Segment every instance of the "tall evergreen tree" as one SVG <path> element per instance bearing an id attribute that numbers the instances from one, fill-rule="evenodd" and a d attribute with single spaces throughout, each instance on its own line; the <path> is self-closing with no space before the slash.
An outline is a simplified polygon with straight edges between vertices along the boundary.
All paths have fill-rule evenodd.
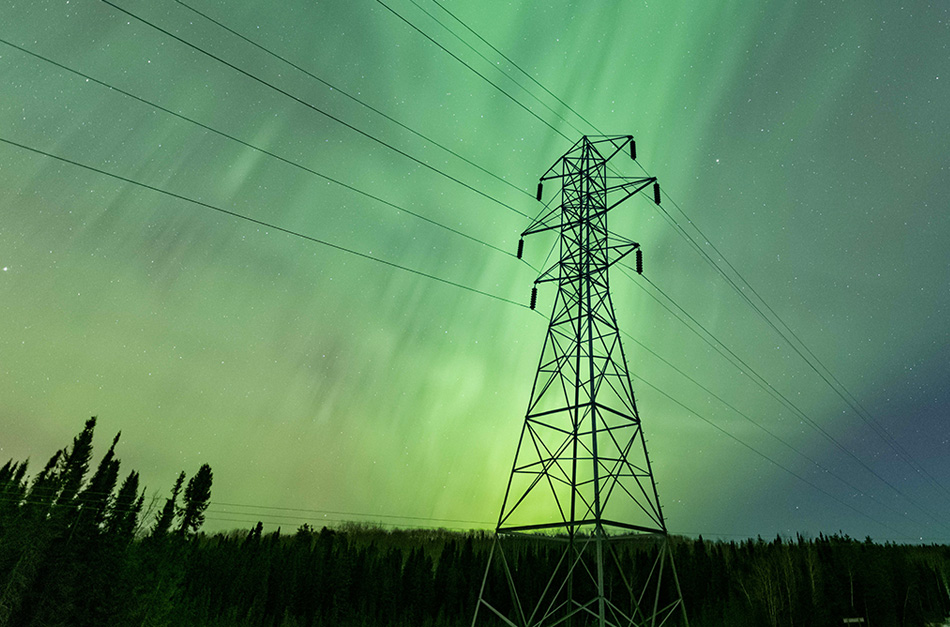
<path id="1" fill-rule="evenodd" d="M 157 516 L 155 525 L 151 533 L 151 537 L 162 537 L 166 535 L 171 528 L 173 522 L 178 512 L 178 506 L 177 501 L 180 494 L 185 477 L 184 471 L 181 471 L 172 490 L 172 495 L 166 501 L 161 511 Z"/>
<path id="2" fill-rule="evenodd" d="M 36 529 L 28 531 L 31 540 L 22 556 L 27 559 L 28 586 L 21 594 L 18 613 L 13 615 L 14 623 L 33 625 L 62 625 L 74 612 L 76 583 L 81 580 L 86 557 L 93 554 L 93 522 L 82 524 L 81 493 L 92 455 L 92 442 L 97 418 L 91 417 L 56 462 L 46 464 L 49 471 L 43 478 L 43 500 L 50 497 L 51 503 L 47 515 L 38 510 L 31 521 Z"/>
<path id="3" fill-rule="evenodd" d="M 132 541 L 138 524 L 138 517 L 141 512 L 144 502 L 144 494 L 138 494 L 139 482 L 139 475 L 137 471 L 131 471 L 123 482 L 108 512 L 105 523 L 106 533 L 117 542 L 126 543 Z"/>
<path id="4" fill-rule="evenodd" d="M 15 463 L 12 459 L 0 469 L 0 542 L 5 530 L 10 524 L 16 514 L 27 491 L 27 482 L 24 478 L 29 462 Z"/>
<path id="5" fill-rule="evenodd" d="M 89 464 L 92 454 L 92 442 L 97 418 L 93 416 L 87 420 L 83 429 L 73 440 L 72 446 L 65 452 L 61 474 L 61 486 L 55 502 L 56 506 L 74 509 L 77 504 L 75 500 L 79 492 L 89 468 Z"/>
<path id="6" fill-rule="evenodd" d="M 181 535 L 185 536 L 195 533 L 204 522 L 204 512 L 208 507 L 210 500 L 213 477 L 209 464 L 203 464 L 198 471 L 189 481 L 184 494 L 184 504 L 180 523 L 178 531 Z"/>
<path id="7" fill-rule="evenodd" d="M 78 498 L 81 514 L 82 528 L 83 532 L 98 531 L 104 522 L 108 505 L 117 481 L 120 462 L 115 456 L 115 448 L 122 432 L 116 434 L 110 447 L 101 460 L 95 472 L 88 483 L 79 494 Z"/>
<path id="8" fill-rule="evenodd" d="M 66 450 L 59 449 L 48 461 L 41 472 L 34 478 L 26 494 L 23 517 L 37 520 L 44 520 L 49 512 L 61 483 L 61 475 L 59 471 Z"/>

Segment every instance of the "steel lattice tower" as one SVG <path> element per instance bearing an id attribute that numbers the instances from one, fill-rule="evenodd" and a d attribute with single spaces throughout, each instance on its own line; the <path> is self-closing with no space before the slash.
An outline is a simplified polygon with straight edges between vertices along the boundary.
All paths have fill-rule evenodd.
<path id="1" fill-rule="evenodd" d="M 557 282 L 558 289 L 477 606 L 473 622 L 518 627 L 563 625 L 632 626 L 688 624 L 629 374 L 609 288 L 608 268 L 635 252 L 637 271 L 643 271 L 640 244 L 608 233 L 607 216 L 612 208 L 652 185 L 655 203 L 659 204 L 659 188 L 655 178 L 607 176 L 607 162 L 627 148 L 635 159 L 635 144 L 630 136 L 583 136 L 540 178 L 537 200 L 541 199 L 543 181 L 561 179 L 561 205 L 543 213 L 522 233 L 522 237 L 548 231 L 559 232 L 560 260 L 543 272 L 534 283 Z M 532 309 L 537 292 L 532 288 Z"/>

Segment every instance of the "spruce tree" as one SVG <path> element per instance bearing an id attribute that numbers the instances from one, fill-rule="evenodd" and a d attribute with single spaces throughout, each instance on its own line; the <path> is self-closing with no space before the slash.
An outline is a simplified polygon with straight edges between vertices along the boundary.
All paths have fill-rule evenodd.
<path id="1" fill-rule="evenodd" d="M 161 511 L 157 516 L 155 525 L 151 533 L 151 537 L 162 537 L 166 535 L 170 529 L 178 510 L 177 502 L 185 477 L 184 471 L 181 471 L 174 486 L 171 497 L 167 499 Z"/>
<path id="2" fill-rule="evenodd" d="M 59 449 L 49 460 L 43 469 L 33 480 L 26 495 L 23 518 L 31 518 L 38 522 L 45 520 L 61 484 L 60 468 L 62 460 L 65 455 L 65 450 Z"/>
<path id="3" fill-rule="evenodd" d="M 27 482 L 24 478 L 27 468 L 28 462 L 16 463 L 11 459 L 0 471 L 0 542 L 2 542 L 4 531 L 12 521 L 18 511 L 27 490 Z"/>
<path id="4" fill-rule="evenodd" d="M 138 494 L 139 476 L 138 471 L 131 471 L 123 482 L 112 505 L 109 509 L 105 523 L 106 532 L 116 543 L 125 544 L 132 542 L 138 522 L 138 516 L 142 509 L 144 502 L 144 494 Z"/>
<path id="5" fill-rule="evenodd" d="M 120 462 L 115 456 L 115 448 L 120 437 L 121 433 L 117 433 L 113 440 L 112 444 L 101 460 L 94 474 L 86 486 L 79 494 L 77 499 L 79 503 L 81 514 L 79 530 L 85 534 L 98 532 L 103 524 L 105 519 L 107 508 L 117 481 Z"/>
<path id="6" fill-rule="evenodd" d="M 63 466 L 60 474 L 61 478 L 60 490 L 55 502 L 56 506 L 73 509 L 77 506 L 76 499 L 89 468 L 89 464 L 92 454 L 92 441 L 97 418 L 93 416 L 86 421 L 84 428 L 73 440 L 72 446 L 65 454 L 63 458 Z"/>
<path id="7" fill-rule="evenodd" d="M 204 521 L 204 512 L 209 504 L 213 479 L 211 468 L 208 464 L 203 464 L 198 471 L 189 481 L 184 494 L 184 504 L 178 532 L 184 536 L 196 533 Z"/>

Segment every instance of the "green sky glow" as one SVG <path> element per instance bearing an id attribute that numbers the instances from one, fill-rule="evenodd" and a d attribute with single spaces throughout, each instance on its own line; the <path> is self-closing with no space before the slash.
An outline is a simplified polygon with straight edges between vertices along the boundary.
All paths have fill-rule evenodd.
<path id="1" fill-rule="evenodd" d="M 646 198 L 635 198 L 612 214 L 612 227 L 643 245 L 646 276 L 891 486 L 885 484 L 754 384 L 656 303 L 650 283 L 612 274 L 619 323 L 640 343 L 624 341 L 670 530 L 703 535 L 845 532 L 858 537 L 950 541 L 949 405 L 950 228 L 949 9 L 942 3 L 782 1 L 572 3 L 484 1 L 443 3 L 604 132 L 635 134 L 640 163 L 859 402 L 943 489 L 903 462 L 711 269 Z M 31 458 L 35 467 L 97 414 L 100 446 L 119 429 L 123 464 L 141 472 L 151 492 L 169 490 L 179 470 L 212 464 L 217 502 L 356 513 L 367 519 L 430 525 L 437 519 L 492 522 L 497 517 L 545 330 L 545 319 L 533 312 L 173 199 L 6 144 L 0 148 L 0 458 Z M 522 188 L 525 195 L 382 119 L 171 1 L 117 4 L 529 215 L 541 209 L 532 197 L 539 177 L 589 126 L 514 71 L 427 0 L 386 3 L 570 138 L 564 139 L 372 0 L 273 3 L 194 0 L 194 7 Z M 0 137 L 526 304 L 536 273 L 518 260 L 328 182 L 0 43 Z M 0 2 L 0 38 L 513 253 L 527 220 L 96 0 Z M 291 528 L 302 522 L 270 509 L 239 517 L 236 507 L 214 506 L 208 528 L 225 528 L 262 519 Z M 860 515 L 728 438 L 642 380 L 866 515 Z M 821 470 L 685 379 L 685 373 L 822 465 Z M 424 7 L 498 64 L 492 68 L 417 8 Z M 529 239 L 526 260 L 539 267 L 554 240 Z M 547 315 L 555 296 L 550 284 L 541 289 L 538 309 Z M 502 74 L 515 78 L 579 130 L 557 117 Z M 663 206 L 687 230 L 688 220 L 668 201 Z"/>

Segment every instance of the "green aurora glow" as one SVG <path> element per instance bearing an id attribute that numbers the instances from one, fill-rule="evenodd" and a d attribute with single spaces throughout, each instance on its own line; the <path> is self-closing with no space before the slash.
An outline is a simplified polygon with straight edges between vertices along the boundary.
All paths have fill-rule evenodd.
<path id="1" fill-rule="evenodd" d="M 945 3 L 742 0 L 719 2 L 482 2 L 445 4 L 605 133 L 633 133 L 641 163 L 868 411 L 944 487 L 942 492 L 901 460 L 690 248 L 646 197 L 633 199 L 612 214 L 612 228 L 642 243 L 647 277 L 901 493 L 884 484 L 770 397 L 655 303 L 649 283 L 611 275 L 619 322 L 634 338 L 854 486 L 857 491 L 772 439 L 631 340 L 625 343 L 630 369 L 728 432 L 871 517 L 863 517 L 749 451 L 637 379 L 634 385 L 671 531 L 744 536 L 842 531 L 878 539 L 950 541 L 949 255 L 950 139 L 950 10 Z M 31 458 L 34 471 L 92 415 L 99 415 L 98 446 L 121 429 L 120 458 L 163 497 L 181 468 L 214 467 L 214 501 L 362 514 L 358 518 L 408 524 L 474 526 L 430 520 L 493 521 L 498 514 L 546 324 L 533 312 L 226 216 L 5 144 L 0 144 L 0 460 Z M 386 2 L 572 139 L 566 141 L 372 0 L 301 2 L 194 0 L 194 6 L 524 189 L 520 193 L 382 119 L 169 0 L 118 4 L 533 216 L 536 179 L 580 136 L 405 0 Z M 369 200 L 0 43 L 0 136 L 526 304 L 535 272 L 516 259 Z M 512 252 L 527 221 L 96 0 L 1 2 L 1 38 Z M 259 518 L 291 528 L 304 521 L 276 512 L 215 505 L 206 529 L 249 526 Z M 509 72 L 583 132 L 596 132 L 517 74 Z M 526 260 L 539 267 L 552 241 L 530 238 Z M 548 314 L 555 294 L 550 284 L 541 289 L 539 309 Z M 463 33 L 431 0 L 418 0 L 428 11 Z"/>

